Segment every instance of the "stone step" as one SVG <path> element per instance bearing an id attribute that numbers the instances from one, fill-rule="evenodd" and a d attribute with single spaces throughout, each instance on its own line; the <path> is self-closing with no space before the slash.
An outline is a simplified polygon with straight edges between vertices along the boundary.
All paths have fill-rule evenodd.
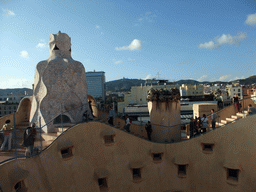
<path id="1" fill-rule="evenodd" d="M 232 114 L 231 118 L 236 119 L 238 119 L 240 117 L 233 115 Z"/>
<path id="2" fill-rule="evenodd" d="M 227 124 L 229 122 L 225 120 L 221 120 L 222 125 L 223 124 Z"/>
<path id="3" fill-rule="evenodd" d="M 246 114 L 240 113 L 236 113 L 237 116 L 241 117 L 246 116 Z"/>
<path id="4" fill-rule="evenodd" d="M 47 141 L 54 140 L 57 138 L 57 133 L 42 133 L 42 136 L 43 140 Z"/>
<path id="5" fill-rule="evenodd" d="M 226 118 L 226 121 L 231 122 L 236 120 L 237 119 L 230 118 Z"/>
<path id="6" fill-rule="evenodd" d="M 224 125 L 225 124 L 221 123 L 216 122 L 216 126 L 220 126 L 219 127 Z"/>
<path id="7" fill-rule="evenodd" d="M 61 135 L 62 134 L 61 130 L 60 132 L 57 132 L 57 136 Z"/>
<path id="8" fill-rule="evenodd" d="M 56 132 L 62 132 L 62 128 L 55 128 Z M 70 128 L 71 127 L 63 127 L 63 132 Z"/>

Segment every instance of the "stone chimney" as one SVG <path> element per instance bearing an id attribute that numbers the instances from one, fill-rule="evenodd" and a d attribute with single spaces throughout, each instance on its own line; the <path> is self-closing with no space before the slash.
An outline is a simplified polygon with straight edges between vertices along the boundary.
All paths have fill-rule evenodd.
<path id="1" fill-rule="evenodd" d="M 159 90 L 151 89 L 148 93 L 148 106 L 151 124 L 152 124 L 152 139 L 153 141 L 164 142 L 169 142 L 180 141 L 181 137 L 181 131 L 180 126 L 181 122 L 180 115 L 180 94 L 179 89 L 175 88 L 176 89 L 166 90 L 162 90 L 164 89 Z"/>

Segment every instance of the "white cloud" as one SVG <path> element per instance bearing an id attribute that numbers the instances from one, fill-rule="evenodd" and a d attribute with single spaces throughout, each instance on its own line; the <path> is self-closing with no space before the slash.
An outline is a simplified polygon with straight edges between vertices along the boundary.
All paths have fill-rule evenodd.
<path id="1" fill-rule="evenodd" d="M 231 75 L 225 75 L 221 76 L 218 80 L 221 81 L 228 81 L 228 79 L 229 79 Z"/>
<path id="2" fill-rule="evenodd" d="M 210 42 L 206 42 L 204 43 L 199 45 L 199 49 L 200 48 L 210 49 L 211 50 L 216 48 L 217 47 L 219 46 L 217 45 L 212 41 L 208 41 Z"/>
<path id="3" fill-rule="evenodd" d="M 31 90 L 33 82 L 30 80 L 23 78 L 10 78 L 6 80 L 1 80 L 0 83 L 0 89 L 13 88 L 30 88 Z"/>
<path id="4" fill-rule="evenodd" d="M 222 45 L 227 44 L 232 45 L 237 44 L 241 41 L 245 39 L 247 37 L 247 33 L 243 32 L 238 33 L 236 36 L 232 36 L 229 34 L 223 34 L 222 36 L 218 36 L 214 38 L 214 41 L 210 41 L 199 45 L 199 49 L 200 48 L 210 49 L 211 50 L 221 46 Z"/>
<path id="5" fill-rule="evenodd" d="M 206 80 L 208 76 L 206 75 L 204 75 L 200 77 L 197 81 L 201 81 L 199 82 Z"/>
<path id="6" fill-rule="evenodd" d="M 256 27 L 256 13 L 254 14 L 247 15 L 247 20 L 246 18 L 245 24 L 250 25 L 254 27 Z"/>
<path id="7" fill-rule="evenodd" d="M 20 56 L 24 58 L 29 59 L 29 55 L 27 51 L 21 51 L 20 54 Z"/>
<path id="8" fill-rule="evenodd" d="M 155 78 L 156 77 L 150 74 L 148 74 L 144 79 L 144 80 L 151 79 Z"/>
<path id="9" fill-rule="evenodd" d="M 8 9 L 2 9 L 3 13 L 6 15 L 11 16 L 15 16 L 15 13 L 12 11 Z"/>
<path id="10" fill-rule="evenodd" d="M 209 75 L 204 75 L 200 77 L 197 81 L 203 81 L 207 80 L 208 76 Z"/>
<path id="11" fill-rule="evenodd" d="M 113 63 L 117 65 L 123 63 L 123 61 L 121 60 L 117 60 L 113 59 Z"/>
<path id="12" fill-rule="evenodd" d="M 127 61 L 135 61 L 135 59 L 128 58 Z"/>
<path id="13" fill-rule="evenodd" d="M 247 34 L 242 32 L 240 34 L 239 32 L 236 36 L 232 36 L 229 34 L 224 34 L 220 37 L 218 37 L 216 38 L 216 42 L 220 44 L 219 45 L 225 44 L 229 44 L 232 45 L 239 42 L 240 41 L 246 38 L 247 36 Z"/>
<path id="14" fill-rule="evenodd" d="M 235 78 L 232 78 L 228 81 L 232 81 L 240 79 L 244 79 L 245 77 L 246 76 L 242 76 L 240 77 L 236 76 Z"/>
<path id="15" fill-rule="evenodd" d="M 130 50 L 131 51 L 138 50 L 142 49 L 142 44 L 140 40 L 136 39 L 134 39 L 130 44 L 129 46 L 117 47 L 114 49 L 119 50 Z"/>
<path id="16" fill-rule="evenodd" d="M 149 23 L 154 21 L 154 19 L 156 16 L 157 15 L 151 12 L 146 12 L 146 13 L 138 18 L 135 22 L 135 26 L 138 26 L 142 24 L 142 23 L 149 22 Z"/>
<path id="17" fill-rule="evenodd" d="M 46 48 L 47 47 L 46 43 L 38 43 L 36 47 L 37 48 Z"/>
<path id="18" fill-rule="evenodd" d="M 96 25 L 96 28 L 99 29 L 101 27 L 98 25 Z"/>

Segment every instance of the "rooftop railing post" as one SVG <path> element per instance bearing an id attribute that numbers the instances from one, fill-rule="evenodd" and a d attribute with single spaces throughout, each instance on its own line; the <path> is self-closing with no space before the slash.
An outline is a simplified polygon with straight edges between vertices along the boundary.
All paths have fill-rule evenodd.
<path id="1" fill-rule="evenodd" d="M 15 153 L 14 151 L 15 155 L 15 158 L 17 158 L 17 137 L 16 132 L 15 119 L 15 111 L 13 114 L 13 121 L 14 135 L 14 141 Z"/>
<path id="2" fill-rule="evenodd" d="M 140 111 L 140 119 L 141 133 L 141 139 L 143 136 L 143 131 L 142 124 L 143 120 L 142 122 L 142 116 Z"/>
<path id="3" fill-rule="evenodd" d="M 42 145 L 42 131 L 41 120 L 41 116 L 37 117 L 39 118 L 39 122 L 40 136 L 40 150 L 41 152 L 43 148 Z"/>
<path id="4" fill-rule="evenodd" d="M 63 117 L 62 106 L 62 102 L 61 105 L 61 124 L 62 134 L 63 132 Z"/>
<path id="5" fill-rule="evenodd" d="M 242 92 L 243 100 L 243 107 L 242 111 L 243 115 L 243 118 L 245 118 L 244 107 L 244 94 Z"/>
<path id="6" fill-rule="evenodd" d="M 115 102 L 113 102 L 113 106 L 114 114 L 114 118 L 113 116 L 114 120 L 113 122 L 115 127 L 116 124 L 116 120 L 115 113 Z"/>
<path id="7" fill-rule="evenodd" d="M 170 119 L 168 119 L 168 139 L 169 137 L 168 141 L 171 142 L 171 138 L 170 131 L 171 127 L 170 124 Z"/>

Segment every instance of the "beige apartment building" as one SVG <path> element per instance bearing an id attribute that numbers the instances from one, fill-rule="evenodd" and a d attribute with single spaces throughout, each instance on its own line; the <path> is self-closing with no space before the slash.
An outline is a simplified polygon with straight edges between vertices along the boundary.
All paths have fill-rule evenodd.
<path id="1" fill-rule="evenodd" d="M 180 88 L 180 93 L 181 97 L 184 96 L 195 96 L 204 95 L 204 86 L 202 85 L 194 85 L 186 84 L 182 84 L 182 86 Z"/>
<path id="2" fill-rule="evenodd" d="M 179 85 L 170 85 L 166 84 L 164 85 L 152 85 L 146 86 L 148 85 L 140 86 L 135 86 L 131 87 L 131 92 L 124 95 L 124 102 L 118 102 L 118 111 L 119 113 L 123 113 L 124 108 L 129 105 L 132 104 L 138 104 L 140 105 L 147 104 L 147 96 L 148 92 L 151 88 L 158 89 L 167 89 L 169 90 L 178 86 Z"/>

